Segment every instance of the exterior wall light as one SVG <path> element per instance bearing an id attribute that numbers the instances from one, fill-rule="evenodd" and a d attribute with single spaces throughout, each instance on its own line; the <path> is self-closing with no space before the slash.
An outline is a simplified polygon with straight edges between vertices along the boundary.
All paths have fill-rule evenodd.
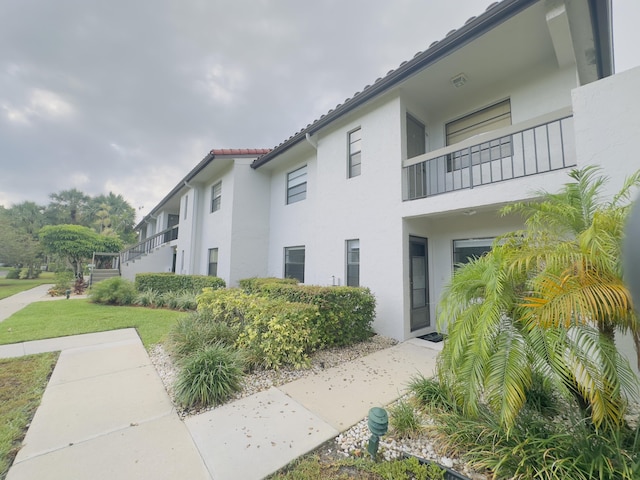
<path id="1" fill-rule="evenodd" d="M 378 407 L 374 407 L 370 409 L 368 416 L 368 426 L 372 434 L 369 440 L 367 450 L 373 459 L 375 460 L 379 446 L 380 437 L 386 434 L 388 430 L 388 415 L 385 409 Z"/>

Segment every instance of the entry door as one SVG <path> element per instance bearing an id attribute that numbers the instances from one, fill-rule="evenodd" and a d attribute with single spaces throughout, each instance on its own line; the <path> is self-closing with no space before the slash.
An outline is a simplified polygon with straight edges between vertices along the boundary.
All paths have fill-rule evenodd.
<path id="1" fill-rule="evenodd" d="M 426 238 L 417 237 L 411 236 L 409 240 L 410 270 L 410 299 L 411 303 L 410 324 L 411 331 L 413 331 L 430 326 L 428 268 L 427 247 L 428 243 Z"/>

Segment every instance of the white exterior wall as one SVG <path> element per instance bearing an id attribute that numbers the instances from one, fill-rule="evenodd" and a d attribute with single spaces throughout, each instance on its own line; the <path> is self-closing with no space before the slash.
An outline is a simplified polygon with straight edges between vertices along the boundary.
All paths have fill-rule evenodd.
<path id="1" fill-rule="evenodd" d="M 303 155 L 302 157 L 293 159 L 285 165 L 280 166 L 271 173 L 270 190 L 270 222 L 268 248 L 268 260 L 267 264 L 268 276 L 279 277 L 284 277 L 284 247 L 306 245 L 305 283 L 315 283 L 312 279 L 313 271 L 309 266 L 309 262 L 312 256 L 310 241 L 314 234 L 313 228 L 316 196 L 318 189 L 316 173 L 317 161 L 315 155 Z M 289 205 L 286 204 L 287 186 L 287 174 L 307 164 L 307 190 L 306 199 Z"/>
<path id="2" fill-rule="evenodd" d="M 640 84 L 640 66 L 616 75 L 576 89 L 572 92 L 575 121 L 576 140 L 579 163 L 579 167 L 597 164 L 610 179 L 607 185 L 607 191 L 610 196 L 619 190 L 627 176 L 640 169 L 640 159 L 636 145 L 640 128 L 640 96 L 637 91 Z M 634 345 L 630 336 L 616 338 L 617 346 L 628 358 L 632 367 L 640 377 Z"/>
<path id="3" fill-rule="evenodd" d="M 640 95 L 638 91 L 640 84 L 640 66 L 576 89 L 572 93 L 573 97 L 574 121 L 579 167 L 590 165 L 600 165 L 611 180 L 608 185 L 610 193 L 617 192 L 627 176 L 640 168 L 640 159 L 637 146 L 640 129 Z"/>
<path id="4" fill-rule="evenodd" d="M 225 279 L 228 286 L 237 286 L 239 280 L 256 276 L 261 277 L 267 276 L 267 267 L 269 232 L 269 211 L 270 177 L 265 173 L 251 168 L 252 159 L 236 159 L 234 167 L 234 188 L 229 201 L 233 206 L 233 214 L 230 239 L 230 266 L 229 277 Z"/>
<path id="5" fill-rule="evenodd" d="M 142 256 L 132 261 L 127 262 L 121 266 L 121 276 L 126 279 L 134 282 L 136 274 L 152 272 L 154 273 L 163 272 L 171 272 L 173 257 L 173 248 L 168 244 L 164 244 L 147 255 Z"/>
<path id="6" fill-rule="evenodd" d="M 201 205 L 199 216 L 200 229 L 198 246 L 200 250 L 199 261 L 193 274 L 208 275 L 208 248 L 218 248 L 218 276 L 228 282 L 231 268 L 230 257 L 231 248 L 230 239 L 230 233 L 232 225 L 232 216 L 234 212 L 233 198 L 234 180 L 234 173 L 232 165 L 219 175 L 205 183 L 202 188 Z M 222 181 L 221 200 L 221 208 L 217 211 L 211 213 L 211 189 L 218 181 Z M 180 237 L 182 239 L 182 220 L 181 218 Z"/>
<path id="7" fill-rule="evenodd" d="M 435 150 L 446 146 L 445 135 L 445 125 L 451 121 L 458 119 L 483 108 L 510 98 L 511 106 L 512 124 L 516 124 L 571 105 L 571 90 L 577 86 L 575 67 L 568 67 L 561 70 L 551 69 L 547 65 L 536 66 L 516 77 L 498 79 L 488 88 L 473 93 L 471 97 L 461 92 L 459 101 L 448 104 L 446 109 L 437 111 L 414 111 L 411 104 L 407 104 L 408 111 L 414 116 L 425 123 L 428 136 L 429 150 Z"/>
<path id="8" fill-rule="evenodd" d="M 318 152 L 295 160 L 273 172 L 271 186 L 271 206 L 269 258 L 269 275 L 283 277 L 283 263 L 284 247 L 305 245 L 305 283 L 323 285 L 339 284 L 344 286 L 346 265 L 345 252 L 345 240 L 360 239 L 360 285 L 371 288 L 377 299 L 377 317 L 374 327 L 381 334 L 400 338 L 404 337 L 402 317 L 398 314 L 402 304 L 402 237 L 400 163 L 401 136 L 400 103 L 398 98 L 384 100 L 360 113 L 357 119 L 345 119 L 329 131 L 313 137 L 318 145 Z M 286 186 L 286 174 L 307 163 L 307 200 L 285 206 Z M 362 172 L 360 176 L 347 179 L 347 133 L 358 127 L 362 128 Z"/>
<path id="9" fill-rule="evenodd" d="M 198 202 L 202 202 L 199 188 L 194 185 L 185 193 L 181 196 L 180 201 L 179 237 L 177 243 L 176 274 L 194 274 L 194 266 L 197 265 L 198 247 L 201 242 L 197 235 L 197 220 Z M 187 198 L 186 207 L 186 219 L 185 216 L 185 198 Z"/>

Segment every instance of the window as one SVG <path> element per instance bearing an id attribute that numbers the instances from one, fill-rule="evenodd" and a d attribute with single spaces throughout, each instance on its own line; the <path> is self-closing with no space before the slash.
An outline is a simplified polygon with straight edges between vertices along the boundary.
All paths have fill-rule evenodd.
<path id="1" fill-rule="evenodd" d="M 307 167 L 306 165 L 287 174 L 287 204 L 290 204 L 304 200 L 306 198 L 307 186 Z"/>
<path id="2" fill-rule="evenodd" d="M 483 133 L 506 127 L 511 125 L 511 119 L 510 100 L 506 100 L 497 104 L 488 107 L 447 124 L 446 129 L 446 144 L 451 145 Z M 487 142 L 450 154 L 447 159 L 447 171 L 459 170 L 470 166 L 469 157 L 471 157 L 471 165 L 476 165 L 512 155 L 511 142 L 511 137 L 507 136 Z"/>
<path id="3" fill-rule="evenodd" d="M 188 203 L 188 199 L 189 199 L 188 195 L 185 196 L 184 208 L 183 219 L 185 219 L 186 221 L 187 215 Z"/>
<path id="4" fill-rule="evenodd" d="M 295 247 L 286 247 L 284 250 L 284 278 L 296 278 L 299 282 L 304 283 L 305 250 L 305 246 L 299 246 Z"/>
<path id="5" fill-rule="evenodd" d="M 211 191 L 211 212 L 214 212 L 220 209 L 221 205 L 221 181 L 212 186 Z"/>
<path id="6" fill-rule="evenodd" d="M 217 276 L 218 256 L 218 248 L 211 248 L 209 250 L 208 273 L 209 276 Z"/>
<path id="7" fill-rule="evenodd" d="M 411 115 L 407 114 L 406 119 L 407 150 L 407 159 L 426 153 L 426 143 L 425 126 Z"/>
<path id="8" fill-rule="evenodd" d="M 360 287 L 359 270 L 360 259 L 359 256 L 360 252 L 359 239 L 346 240 L 346 282 L 347 286 Z"/>
<path id="9" fill-rule="evenodd" d="M 467 263 L 474 258 L 478 258 L 490 251 L 493 244 L 494 238 L 482 238 L 478 239 L 453 240 L 453 258 L 454 268 Z"/>
<path id="10" fill-rule="evenodd" d="M 348 177 L 351 178 L 361 174 L 361 127 L 348 134 Z"/>

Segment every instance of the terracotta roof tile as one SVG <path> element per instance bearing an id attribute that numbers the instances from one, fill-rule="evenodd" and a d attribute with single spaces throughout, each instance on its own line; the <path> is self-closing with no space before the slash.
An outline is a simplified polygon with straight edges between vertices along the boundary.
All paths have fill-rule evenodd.
<path id="1" fill-rule="evenodd" d="M 210 153 L 214 155 L 263 155 L 270 152 L 272 149 L 213 149 Z"/>
<path id="2" fill-rule="evenodd" d="M 414 56 L 412 60 L 402 62 L 398 68 L 389 70 L 385 76 L 377 78 L 374 85 L 379 82 L 389 80 L 394 73 L 399 70 L 401 74 L 403 69 L 411 68 L 413 63 L 420 61 L 421 57 L 428 57 L 437 47 L 440 48 L 439 44 L 448 40 L 452 36 L 461 32 L 462 30 L 480 17 L 475 16 L 471 16 L 464 24 L 461 28 L 450 30 L 443 39 L 432 42 L 426 50 L 417 52 Z M 345 109 L 349 107 L 349 103 L 355 101 L 364 91 L 369 89 L 370 85 L 363 89 L 363 92 L 357 92 L 350 97 L 345 99 L 343 103 L 336 106 L 335 110 L 331 109 L 328 113 L 323 114 L 297 133 L 267 151 L 264 155 L 272 152 L 277 155 L 277 151 L 291 142 L 295 142 L 300 134 L 313 128 L 322 120 L 331 113 L 341 114 L 341 112 L 336 112 L 339 107 Z M 485 15 L 503 3 L 509 3 L 510 0 L 502 0 L 491 3 L 485 10 Z M 260 166 L 265 160 L 260 157 L 254 162 L 254 166 Z M 512 4 L 516 0 L 511 0 Z M 523 3 L 528 3 L 524 0 Z"/>

